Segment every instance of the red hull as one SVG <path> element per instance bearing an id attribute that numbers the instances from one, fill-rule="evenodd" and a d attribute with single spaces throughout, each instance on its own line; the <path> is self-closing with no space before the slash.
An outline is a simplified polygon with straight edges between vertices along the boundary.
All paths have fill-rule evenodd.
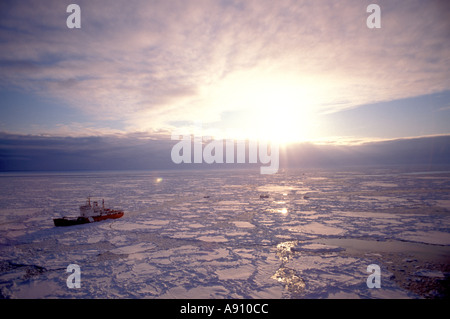
<path id="1" fill-rule="evenodd" d="M 112 213 L 112 214 L 97 216 L 93 216 L 94 221 L 96 222 L 108 219 L 116 219 L 120 218 L 125 214 L 122 212 L 121 212 Z"/>
<path id="2" fill-rule="evenodd" d="M 111 213 L 111 212 L 105 215 L 93 216 L 89 218 L 85 217 L 71 218 L 65 218 L 67 217 L 61 218 L 53 219 L 55 227 L 56 226 L 68 226 L 84 224 L 93 222 L 97 222 L 109 219 L 116 219 L 121 218 L 124 214 L 124 212 L 118 211 L 117 212 Z"/>

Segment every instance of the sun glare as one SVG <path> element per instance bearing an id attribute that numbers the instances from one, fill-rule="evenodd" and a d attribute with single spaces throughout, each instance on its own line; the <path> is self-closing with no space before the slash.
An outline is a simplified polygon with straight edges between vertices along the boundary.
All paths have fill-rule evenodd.
<path id="1" fill-rule="evenodd" d="M 313 113 L 313 102 L 310 86 L 291 76 L 279 76 L 249 73 L 251 74 L 241 74 L 231 78 L 221 88 L 220 94 L 216 94 L 221 107 L 225 109 L 227 107 L 232 108 L 233 117 L 223 124 L 232 129 L 228 130 L 228 135 L 233 131 L 238 132 L 240 136 L 226 136 L 229 137 L 271 141 L 280 144 L 310 140 L 313 136 L 313 128 L 315 121 L 315 117 Z"/>

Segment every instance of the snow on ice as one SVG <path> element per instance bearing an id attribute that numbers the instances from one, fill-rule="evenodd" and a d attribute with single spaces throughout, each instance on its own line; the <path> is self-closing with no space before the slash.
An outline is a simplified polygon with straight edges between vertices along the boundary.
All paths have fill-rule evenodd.
<path id="1" fill-rule="evenodd" d="M 260 175 L 258 171 L 207 170 L 203 171 L 55 173 L 2 173 L 0 177 L 0 297 L 7 298 L 429 298 L 442 297 L 449 279 L 450 237 L 450 172 L 432 174 L 426 172 L 411 174 L 391 169 L 373 169 L 369 171 L 283 171 L 273 175 Z M 126 214 L 120 219 L 67 227 L 53 227 L 52 218 L 77 214 L 78 207 L 89 195 L 105 200 L 109 207 L 124 210 Z M 377 263 L 381 268 L 381 289 L 368 289 L 366 267 Z M 78 264 L 81 270 L 81 288 L 69 289 L 66 284 L 68 264 Z"/>

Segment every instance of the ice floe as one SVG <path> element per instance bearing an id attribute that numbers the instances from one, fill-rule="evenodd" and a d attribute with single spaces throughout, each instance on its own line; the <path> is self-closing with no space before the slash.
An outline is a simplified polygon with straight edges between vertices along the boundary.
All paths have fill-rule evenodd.
<path id="1" fill-rule="evenodd" d="M 450 242 L 450 174 L 408 174 L 396 170 L 355 171 L 286 171 L 271 175 L 261 175 L 256 171 L 207 171 L 126 172 L 31 174 L 24 173 L 0 175 L 0 297 L 11 298 L 413 298 L 439 296 L 439 285 L 449 278 L 448 262 Z M 125 211 L 125 216 L 118 220 L 55 229 L 51 219 L 73 211 L 89 195 L 103 197 L 114 207 Z M 66 286 L 67 264 L 79 264 L 81 271 L 81 289 L 70 289 Z M 382 288 L 368 289 L 366 267 L 374 263 L 380 265 Z"/>

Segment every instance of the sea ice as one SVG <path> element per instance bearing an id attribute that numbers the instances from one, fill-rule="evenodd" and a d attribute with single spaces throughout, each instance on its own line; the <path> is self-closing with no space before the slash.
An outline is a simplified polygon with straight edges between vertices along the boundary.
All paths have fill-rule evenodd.
<path id="1" fill-rule="evenodd" d="M 424 243 L 430 244 L 443 245 L 450 245 L 450 232 L 434 231 L 407 231 L 399 234 L 398 238 L 405 240 Z M 430 225 L 422 224 L 424 226 L 428 226 Z"/>
<path id="2" fill-rule="evenodd" d="M 450 238 L 449 192 L 450 174 L 409 174 L 389 169 L 370 171 L 286 171 L 271 175 L 261 175 L 255 171 L 219 171 L 111 172 L 32 174 L 23 173 L 0 175 L 0 297 L 11 298 L 417 298 L 421 296 L 411 291 L 401 274 L 406 270 L 412 270 L 409 275 L 439 282 L 448 275 L 437 266 L 449 258 Z M 87 195 L 98 196 L 111 206 L 125 211 L 125 216 L 117 220 L 62 228 L 53 226 L 52 218 L 75 212 Z M 382 289 L 369 289 L 366 284 L 367 264 L 379 263 L 382 273 Z M 73 263 L 79 264 L 81 271 L 81 289 L 68 289 L 66 266 Z M 268 198 L 259 198 L 263 192 Z"/>

